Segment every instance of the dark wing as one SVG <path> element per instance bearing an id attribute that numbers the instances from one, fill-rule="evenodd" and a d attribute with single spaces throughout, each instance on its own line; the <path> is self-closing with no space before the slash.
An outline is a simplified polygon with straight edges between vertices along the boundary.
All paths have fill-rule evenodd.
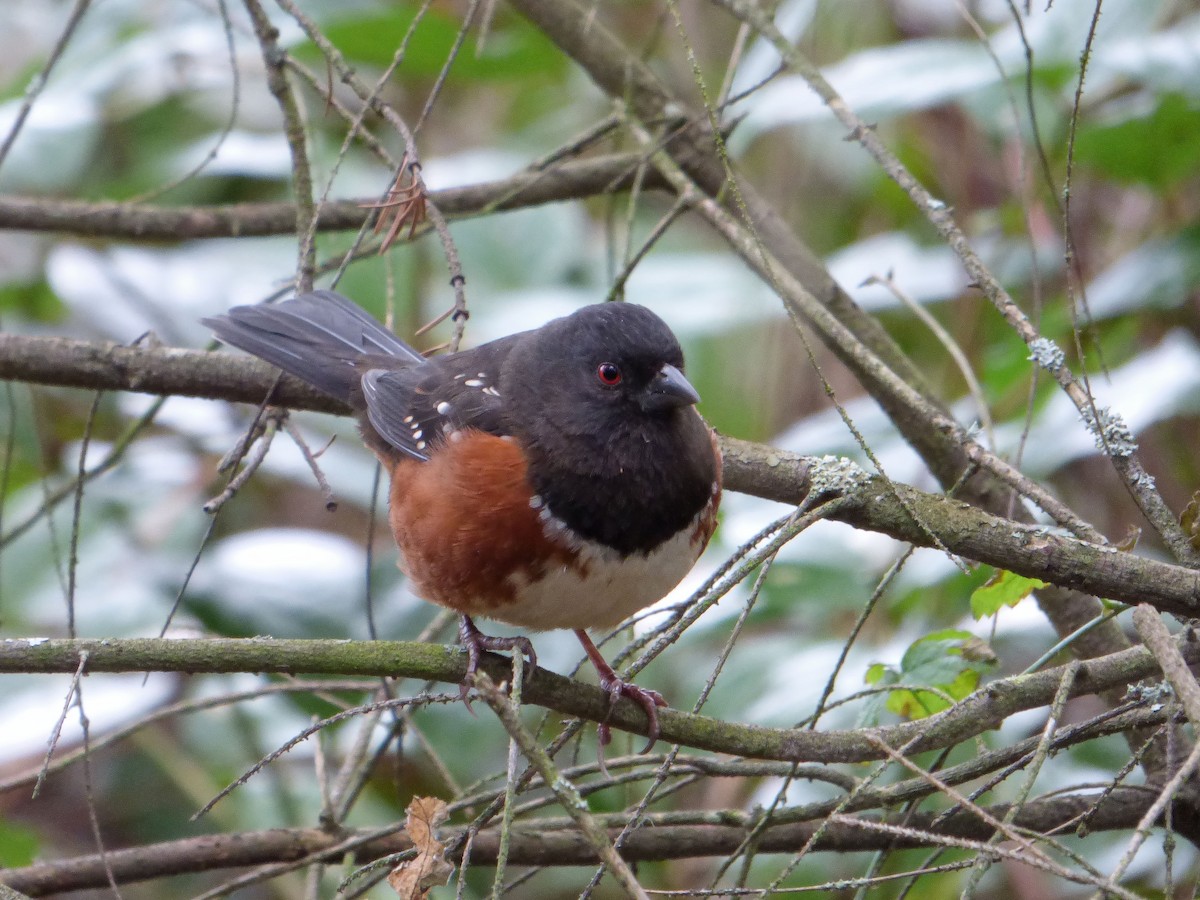
<path id="1" fill-rule="evenodd" d="M 364 358 L 385 357 L 389 365 L 423 364 L 424 358 L 353 303 L 335 292 L 322 290 L 304 294 L 278 304 L 234 307 L 225 315 L 201 320 L 223 341 L 257 356 L 304 380 L 325 393 L 347 402 L 353 402 Z"/>
<path id="2" fill-rule="evenodd" d="M 421 365 L 400 369 L 370 368 L 362 374 L 361 387 L 369 423 L 391 446 L 416 459 L 425 460 L 457 431 L 473 429 L 504 437 L 511 433 L 507 423 L 505 403 L 497 388 L 501 366 L 514 344 L 523 335 L 513 335 L 473 349 L 424 361 Z"/>

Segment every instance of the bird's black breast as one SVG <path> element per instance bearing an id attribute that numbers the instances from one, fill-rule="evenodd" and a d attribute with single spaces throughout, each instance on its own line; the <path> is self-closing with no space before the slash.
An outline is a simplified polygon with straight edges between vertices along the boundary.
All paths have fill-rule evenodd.
<path id="1" fill-rule="evenodd" d="M 604 545 L 623 556 L 649 552 L 693 524 L 698 514 L 711 502 L 718 479 L 717 463 L 708 427 L 693 408 L 682 409 L 665 422 L 645 422 L 604 435 L 572 435 L 550 448 L 538 445 L 530 449 L 529 481 L 551 515 L 581 538 Z"/>

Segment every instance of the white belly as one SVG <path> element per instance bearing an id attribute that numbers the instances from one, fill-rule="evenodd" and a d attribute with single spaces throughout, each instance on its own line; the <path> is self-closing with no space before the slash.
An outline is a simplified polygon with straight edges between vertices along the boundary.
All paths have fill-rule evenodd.
<path id="1" fill-rule="evenodd" d="M 532 581 L 515 576 L 513 585 L 521 597 L 521 602 L 484 614 L 504 622 L 531 630 L 609 628 L 662 598 L 685 577 L 704 548 L 705 541 L 698 538 L 696 527 L 689 527 L 646 554 L 635 553 L 623 558 L 610 548 L 571 536 L 571 544 L 580 551 L 582 567 L 557 566 Z"/>

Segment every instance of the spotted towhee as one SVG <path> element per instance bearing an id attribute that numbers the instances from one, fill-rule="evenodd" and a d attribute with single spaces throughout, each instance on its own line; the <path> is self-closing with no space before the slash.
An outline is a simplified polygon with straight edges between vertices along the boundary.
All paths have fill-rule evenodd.
<path id="1" fill-rule="evenodd" d="M 455 353 L 426 359 L 343 296 L 319 290 L 276 305 L 236 307 L 224 316 L 204 320 L 221 339 L 285 370 L 357 410 L 364 440 L 390 474 L 390 523 L 415 594 L 461 613 L 460 638 L 469 655 L 467 684 L 484 650 L 514 649 L 537 661 L 528 638 L 492 638 L 479 632 L 470 617 L 483 616 L 532 630 L 573 628 L 611 697 L 628 696 L 645 709 L 654 741 L 661 695 L 619 679 L 584 630 L 611 627 L 664 596 L 692 567 L 714 530 L 721 489 L 720 456 L 712 433 L 694 408 L 699 396 L 683 375 L 682 349 L 665 323 L 647 308 L 625 303 L 593 304 L 538 328 Z"/>

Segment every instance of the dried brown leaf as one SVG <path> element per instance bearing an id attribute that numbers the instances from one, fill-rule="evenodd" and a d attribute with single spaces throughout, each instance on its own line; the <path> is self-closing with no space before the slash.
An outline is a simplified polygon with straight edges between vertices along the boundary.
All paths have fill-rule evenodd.
<path id="1" fill-rule="evenodd" d="M 448 817 L 445 802 L 438 798 L 426 797 L 415 797 L 407 808 L 405 831 L 418 851 L 416 856 L 399 864 L 388 876 L 388 882 L 402 900 L 426 900 L 431 887 L 447 884 L 454 867 L 443 858 L 444 846 L 437 838 L 437 829 Z"/>
<path id="2" fill-rule="evenodd" d="M 428 192 L 421 176 L 419 164 L 409 165 L 406 155 L 384 201 L 359 205 L 364 208 L 381 210 L 373 231 L 378 234 L 386 229 L 386 233 L 381 243 L 380 253 L 386 252 L 395 241 L 405 225 L 409 226 L 409 241 L 413 238 L 416 228 L 426 221 Z"/>
<path id="3" fill-rule="evenodd" d="M 1136 547 L 1142 532 L 1141 528 L 1134 526 L 1130 526 L 1127 531 L 1126 536 L 1119 542 L 1116 545 L 1118 549 L 1124 552 L 1132 552 Z M 1192 540 L 1195 541 L 1195 533 L 1192 531 Z"/>

